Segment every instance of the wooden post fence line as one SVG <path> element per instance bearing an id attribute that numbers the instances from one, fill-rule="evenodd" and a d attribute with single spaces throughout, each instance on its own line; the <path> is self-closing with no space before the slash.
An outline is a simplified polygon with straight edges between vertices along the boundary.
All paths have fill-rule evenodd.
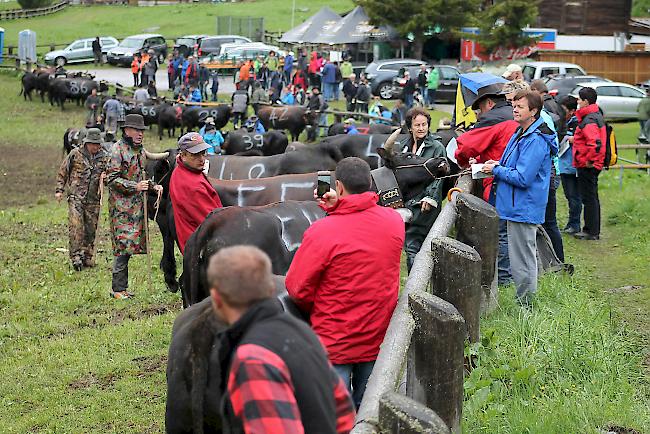
<path id="1" fill-rule="evenodd" d="M 64 0 L 56 4 L 46 7 L 31 9 L 15 9 L 0 11 L 0 20 L 8 20 L 25 18 L 29 18 L 47 15 L 57 12 L 63 9 L 69 5 L 69 0 Z"/>

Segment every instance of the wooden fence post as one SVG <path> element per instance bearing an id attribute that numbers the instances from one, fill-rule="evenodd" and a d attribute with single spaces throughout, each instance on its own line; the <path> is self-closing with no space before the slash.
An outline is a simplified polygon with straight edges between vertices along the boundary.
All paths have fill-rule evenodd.
<path id="1" fill-rule="evenodd" d="M 459 194 L 457 200 L 458 219 L 456 223 L 457 235 L 457 240 L 474 248 L 479 254 L 482 260 L 481 286 L 482 292 L 481 312 L 489 312 L 496 306 L 498 293 L 495 277 L 495 267 L 498 248 L 498 227 L 499 219 L 495 208 L 480 198 L 467 194 Z"/>
<path id="2" fill-rule="evenodd" d="M 453 305 L 431 294 L 416 290 L 409 294 L 409 307 L 415 323 L 415 328 L 409 348 L 407 360 L 407 395 L 435 411 L 454 433 L 459 433 L 463 399 L 464 347 L 466 328 L 464 318 Z"/>
<path id="3" fill-rule="evenodd" d="M 380 432 L 385 433 L 416 434 L 420 433 L 441 434 L 450 434 L 450 430 L 444 422 L 434 411 L 415 401 L 405 396 L 395 392 L 388 392 L 381 396 L 379 403 L 379 424 Z"/>
<path id="4" fill-rule="evenodd" d="M 475 249 L 452 238 L 442 237 L 433 240 L 431 250 L 434 258 L 431 282 L 432 293 L 453 305 L 461 314 L 465 321 L 470 342 L 478 342 L 480 338 L 479 324 L 481 303 L 481 258 Z"/>

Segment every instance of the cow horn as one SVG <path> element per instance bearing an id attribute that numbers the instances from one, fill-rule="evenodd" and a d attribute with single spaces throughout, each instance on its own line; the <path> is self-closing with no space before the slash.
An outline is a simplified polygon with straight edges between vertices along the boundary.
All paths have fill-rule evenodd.
<path id="1" fill-rule="evenodd" d="M 146 158 L 150 160 L 163 160 L 168 158 L 170 154 L 167 150 L 167 152 L 157 153 L 152 153 L 148 151 L 146 149 L 144 150 Z"/>

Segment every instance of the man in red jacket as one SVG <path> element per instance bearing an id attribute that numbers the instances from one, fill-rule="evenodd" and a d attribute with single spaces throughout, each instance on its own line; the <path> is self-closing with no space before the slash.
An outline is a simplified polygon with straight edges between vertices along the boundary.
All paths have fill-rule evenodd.
<path id="1" fill-rule="evenodd" d="M 349 157 L 340 161 L 336 168 L 336 191 L 331 190 L 319 200 L 329 216 L 314 223 L 306 232 L 293 260 L 285 281 L 288 292 L 301 309 L 309 314 L 312 327 L 327 350 L 330 360 L 352 393 L 355 404 L 359 405 L 398 298 L 400 269 L 400 258 L 405 235 L 404 222 L 395 210 L 377 205 L 378 197 L 371 189 L 370 168 L 366 162 L 356 157 Z"/>
<path id="2" fill-rule="evenodd" d="M 205 142 L 200 134 L 192 132 L 181 137 L 178 142 L 180 153 L 177 157 L 176 166 L 171 176 L 170 183 L 170 192 L 179 247 L 183 254 L 186 241 L 189 237 L 204 220 L 211 211 L 222 206 L 219 196 L 207 179 L 203 171 L 206 159 L 206 150 L 211 147 Z"/>
<path id="3" fill-rule="evenodd" d="M 583 230 L 573 235 L 579 239 L 598 240 L 600 232 L 600 206 L 598 194 L 598 177 L 604 165 L 607 142 L 607 134 L 604 119 L 599 107 L 596 103 L 598 93 L 592 88 L 584 87 L 579 90 L 578 109 L 575 113 L 578 121 L 578 125 L 572 138 L 573 144 L 573 165 L 577 168 L 578 182 L 578 188 L 584 207 L 584 225 Z"/>

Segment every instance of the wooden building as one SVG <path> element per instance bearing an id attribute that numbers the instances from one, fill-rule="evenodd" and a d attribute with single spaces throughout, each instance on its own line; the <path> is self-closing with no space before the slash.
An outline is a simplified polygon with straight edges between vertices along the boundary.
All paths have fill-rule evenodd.
<path id="1" fill-rule="evenodd" d="M 559 34 L 568 35 L 612 35 L 618 32 L 627 32 L 629 20 L 631 16 L 632 0 L 544 0 L 537 5 L 539 10 L 537 27 L 556 28 Z"/>

